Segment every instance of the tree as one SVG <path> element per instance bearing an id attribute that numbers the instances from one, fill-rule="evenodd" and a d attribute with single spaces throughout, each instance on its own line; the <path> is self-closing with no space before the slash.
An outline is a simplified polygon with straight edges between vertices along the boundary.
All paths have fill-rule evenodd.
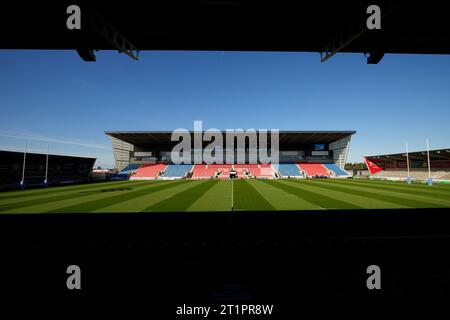
<path id="1" fill-rule="evenodd" d="M 347 163 L 344 168 L 346 169 L 344 170 L 367 170 L 367 165 L 364 163 Z"/>

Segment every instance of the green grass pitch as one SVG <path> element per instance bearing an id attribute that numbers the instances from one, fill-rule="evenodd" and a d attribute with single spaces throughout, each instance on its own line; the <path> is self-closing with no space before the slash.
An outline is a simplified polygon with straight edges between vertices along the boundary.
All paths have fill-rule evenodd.
<path id="1" fill-rule="evenodd" d="M 120 181 L 19 191 L 4 192 L 0 193 L 0 213 L 55 213 L 88 212 L 143 212 L 186 211 L 230 211 L 233 203 L 234 211 L 263 210 L 304 210 L 398 208 L 423 208 L 450 207 L 450 185 L 437 185 L 413 184 L 409 186 L 404 182 L 377 181 L 357 179 L 345 180 L 245 180 L 157 181 Z"/>

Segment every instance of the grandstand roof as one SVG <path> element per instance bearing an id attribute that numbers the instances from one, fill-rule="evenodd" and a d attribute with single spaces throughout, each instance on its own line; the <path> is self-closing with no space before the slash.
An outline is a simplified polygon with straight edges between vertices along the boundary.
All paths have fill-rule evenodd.
<path id="1" fill-rule="evenodd" d="M 406 152 L 402 153 L 392 154 L 380 155 L 370 156 L 366 156 L 366 158 L 371 159 L 375 159 L 389 161 L 406 161 Z M 450 148 L 446 148 L 444 149 L 437 149 L 429 151 L 430 156 L 430 160 L 450 160 Z M 425 149 L 424 151 L 410 152 L 408 156 L 410 161 L 427 161 L 427 152 Z"/>
<path id="2" fill-rule="evenodd" d="M 62 154 L 48 153 L 49 157 L 68 158 L 80 159 L 89 160 L 96 160 L 96 157 L 86 156 L 82 156 L 66 155 Z M 22 151 L 2 150 L 0 150 L 0 157 L 15 156 L 20 155 L 20 157 L 23 157 L 24 152 Z M 33 152 L 27 151 L 27 156 L 46 156 L 46 153 L 40 152 Z"/>
<path id="3" fill-rule="evenodd" d="M 353 130 L 349 131 L 279 131 L 279 145 L 299 144 L 330 143 L 352 135 L 357 132 Z M 146 144 L 162 145 L 173 144 L 171 137 L 172 131 L 105 131 L 106 134 L 110 136 L 135 145 Z M 191 135 L 194 131 L 190 131 Z M 268 142 L 270 144 L 270 138 Z"/>

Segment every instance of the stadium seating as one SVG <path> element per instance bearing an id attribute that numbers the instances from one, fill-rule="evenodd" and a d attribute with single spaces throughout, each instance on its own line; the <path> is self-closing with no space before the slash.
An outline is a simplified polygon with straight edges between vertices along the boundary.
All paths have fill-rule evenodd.
<path id="1" fill-rule="evenodd" d="M 190 164 L 169 164 L 162 175 L 161 174 L 161 178 L 182 178 L 191 170 L 193 166 Z"/>
<path id="2" fill-rule="evenodd" d="M 295 163 L 291 163 L 287 164 L 283 163 L 278 165 L 278 171 L 281 177 L 301 177 L 303 176 L 298 167 Z"/>
<path id="3" fill-rule="evenodd" d="M 299 168 L 308 176 L 312 177 L 317 175 L 322 176 L 331 176 L 330 172 L 328 170 L 323 164 L 319 163 L 298 163 Z"/>
<path id="4" fill-rule="evenodd" d="M 272 177 L 274 176 L 274 172 L 273 168 L 271 164 L 260 164 L 259 167 L 260 169 L 259 174 L 251 174 L 257 177 Z"/>
<path id="5" fill-rule="evenodd" d="M 250 176 L 257 177 L 273 177 L 273 169 L 271 165 L 272 164 L 234 164 L 233 167 L 237 173 L 238 177 L 246 177 L 245 172 L 249 172 Z"/>
<path id="6" fill-rule="evenodd" d="M 132 173 L 138 169 L 141 165 L 139 164 L 129 164 L 118 173 L 120 175 L 128 175 Z"/>
<path id="7" fill-rule="evenodd" d="M 212 165 L 215 166 L 218 170 L 219 174 L 219 178 L 224 179 L 228 179 L 229 177 L 230 172 L 232 169 L 232 165 L 227 164 L 223 164 L 221 165 Z"/>
<path id="8" fill-rule="evenodd" d="M 136 170 L 135 174 L 131 176 L 130 180 L 142 180 L 153 179 L 157 178 L 159 174 L 163 171 L 164 171 L 167 166 L 167 164 L 161 163 L 159 164 L 145 164 Z"/>
<path id="9" fill-rule="evenodd" d="M 203 164 L 197 164 L 193 166 L 192 173 L 193 171 L 192 179 L 203 179 L 215 177 L 217 173 L 219 178 L 221 178 L 225 179 L 229 178 L 229 174 L 232 168 L 232 165 L 228 164 L 211 164 L 207 165 Z"/>
<path id="10" fill-rule="evenodd" d="M 204 179 L 214 177 L 217 171 L 217 168 L 213 165 L 197 164 L 195 165 L 194 165 L 192 170 L 193 174 L 191 178 L 194 179 Z"/>
<path id="11" fill-rule="evenodd" d="M 246 169 L 252 166 L 257 166 L 257 164 L 234 164 L 233 166 L 235 170 L 242 169 Z"/>
<path id="12" fill-rule="evenodd" d="M 246 174 L 250 172 L 249 167 L 252 165 L 246 164 L 235 164 L 234 163 L 233 168 L 236 173 L 237 178 L 243 179 L 241 178 L 247 178 L 248 175 Z"/>
<path id="13" fill-rule="evenodd" d="M 341 169 L 334 163 L 327 163 L 323 165 L 329 170 L 333 172 L 336 176 L 340 177 L 345 176 L 349 176 L 347 172 Z"/>

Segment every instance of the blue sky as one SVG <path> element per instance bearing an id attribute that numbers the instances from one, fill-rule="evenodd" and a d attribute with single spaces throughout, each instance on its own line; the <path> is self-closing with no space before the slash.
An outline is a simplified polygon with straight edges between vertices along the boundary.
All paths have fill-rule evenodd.
<path id="1" fill-rule="evenodd" d="M 28 51 L 0 50 L 0 107 L 2 118 L 0 125 L 0 149 L 23 150 L 27 140 L 30 151 L 45 151 L 49 143 L 51 153 L 96 156 L 102 166 L 112 167 L 114 163 L 109 137 L 104 134 L 104 130 L 170 130 L 178 128 L 193 129 L 193 120 L 203 120 L 205 128 L 243 128 L 293 130 L 358 130 L 352 141 L 348 161 L 361 162 L 363 155 L 400 152 L 404 150 L 405 142 L 409 142 L 410 150 L 425 150 L 425 139 L 430 138 L 430 148 L 450 148 L 450 56 L 438 55 L 386 55 L 379 65 L 367 65 L 362 54 L 338 54 L 325 63 L 320 63 L 318 53 L 187 52 L 141 52 L 140 61 L 134 61 L 122 54 L 111 51 L 98 51 L 96 63 L 84 63 L 74 51 Z"/>

